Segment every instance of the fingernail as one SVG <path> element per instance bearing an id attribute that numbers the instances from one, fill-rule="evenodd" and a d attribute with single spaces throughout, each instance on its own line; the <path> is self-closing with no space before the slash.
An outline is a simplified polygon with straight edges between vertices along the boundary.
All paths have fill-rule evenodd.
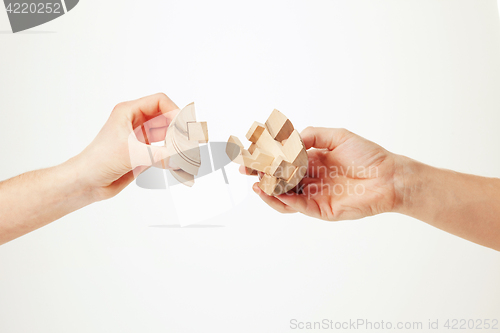
<path id="1" fill-rule="evenodd" d="M 255 193 L 260 194 L 260 189 L 257 184 L 254 184 L 253 187 L 252 187 Z"/>

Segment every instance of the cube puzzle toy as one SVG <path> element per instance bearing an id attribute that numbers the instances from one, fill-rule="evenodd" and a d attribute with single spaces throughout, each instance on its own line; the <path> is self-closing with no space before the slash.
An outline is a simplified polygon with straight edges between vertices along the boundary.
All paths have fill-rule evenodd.
<path id="1" fill-rule="evenodd" d="M 263 173 L 259 183 L 260 189 L 267 194 L 273 196 L 279 195 L 287 192 L 296 187 L 303 178 L 307 172 L 308 164 L 308 156 L 303 142 L 297 130 L 295 130 L 289 119 L 282 113 L 275 109 L 264 124 L 255 121 L 245 136 L 251 143 L 247 151 L 240 140 L 234 136 L 230 136 L 226 148 L 226 153 L 231 160 L 246 167 L 250 172 L 257 171 Z"/>

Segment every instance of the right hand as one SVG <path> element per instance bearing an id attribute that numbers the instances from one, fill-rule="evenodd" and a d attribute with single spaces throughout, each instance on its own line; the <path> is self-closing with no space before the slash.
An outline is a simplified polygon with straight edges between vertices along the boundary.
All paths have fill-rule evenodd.
<path id="1" fill-rule="evenodd" d="M 397 205 L 401 202 L 399 198 L 400 187 L 395 180 L 401 168 L 402 161 L 398 155 L 391 153 L 378 145 L 344 129 L 308 127 L 301 133 L 306 149 L 315 148 L 308 151 L 309 163 L 308 172 L 305 178 L 300 182 L 301 191 L 292 191 L 275 197 L 266 195 L 255 183 L 253 189 L 269 206 L 281 213 L 294 213 L 299 212 L 312 217 L 330 221 L 359 219 L 368 216 L 396 210 Z"/>

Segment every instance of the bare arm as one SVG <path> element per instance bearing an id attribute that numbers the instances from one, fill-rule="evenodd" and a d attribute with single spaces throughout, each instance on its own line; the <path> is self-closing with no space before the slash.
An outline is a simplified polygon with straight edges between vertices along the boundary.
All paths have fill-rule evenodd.
<path id="1" fill-rule="evenodd" d="M 401 176 L 396 178 L 401 185 L 400 198 L 400 204 L 393 210 L 426 222 L 438 228 L 474 242 L 500 251 L 500 179 L 483 177 L 460 173 L 449 170 L 435 168 L 404 157 L 403 166 Z"/>
<path id="2" fill-rule="evenodd" d="M 29 172 L 0 183 L 0 244 L 4 243 L 43 226 L 73 211 L 88 205 L 94 201 L 92 189 L 80 180 L 74 159 L 61 165 L 46 169 Z"/>
<path id="3" fill-rule="evenodd" d="M 336 129 L 309 127 L 301 133 L 309 155 L 309 168 L 307 177 L 303 179 L 299 193 L 293 192 L 274 197 L 267 196 L 254 184 L 253 190 L 271 207 L 283 213 L 302 213 L 306 215 L 330 221 L 357 219 L 386 212 L 396 212 L 411 216 L 443 230 L 485 246 L 500 250 L 500 179 L 480 177 L 432 167 L 418 162 L 406 157 L 391 153 L 378 145 L 344 129 Z"/>
<path id="4" fill-rule="evenodd" d="M 106 123 L 95 139 L 82 153 L 62 164 L 51 168 L 29 172 L 0 183 L 0 245 L 43 226 L 91 203 L 113 197 L 133 181 L 136 176 L 153 164 L 165 159 L 169 153 L 165 147 L 147 145 L 146 143 L 165 140 L 166 129 L 179 108 L 163 93 L 151 96 L 117 105 Z M 149 140 L 144 139 L 144 132 Z"/>

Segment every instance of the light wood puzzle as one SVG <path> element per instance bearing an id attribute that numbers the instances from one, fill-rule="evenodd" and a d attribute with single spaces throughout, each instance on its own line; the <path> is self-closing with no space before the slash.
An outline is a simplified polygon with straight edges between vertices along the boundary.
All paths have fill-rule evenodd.
<path id="1" fill-rule="evenodd" d="M 190 186 L 194 186 L 194 178 L 198 173 L 201 163 L 199 144 L 208 142 L 207 122 L 197 122 L 195 112 L 194 103 L 191 103 L 181 110 L 172 121 L 167 130 L 165 145 L 169 152 L 166 165 L 175 166 L 177 169 L 170 171 L 174 178 L 185 185 Z"/>
<path id="2" fill-rule="evenodd" d="M 294 128 L 289 119 L 282 113 L 275 109 L 265 123 L 254 122 L 245 136 L 251 143 L 247 151 L 240 140 L 234 136 L 230 136 L 226 148 L 226 153 L 231 160 L 247 168 L 247 173 L 251 173 L 257 171 L 264 173 L 259 183 L 260 189 L 269 195 L 276 196 L 287 192 L 296 187 L 306 174 L 308 165 L 308 159 L 306 150 L 302 140 L 299 134 Z"/>
<path id="3" fill-rule="evenodd" d="M 191 141 L 197 141 L 200 143 L 207 143 L 208 141 L 208 135 L 207 122 L 189 122 L 187 123 L 188 127 L 188 139 Z"/>

